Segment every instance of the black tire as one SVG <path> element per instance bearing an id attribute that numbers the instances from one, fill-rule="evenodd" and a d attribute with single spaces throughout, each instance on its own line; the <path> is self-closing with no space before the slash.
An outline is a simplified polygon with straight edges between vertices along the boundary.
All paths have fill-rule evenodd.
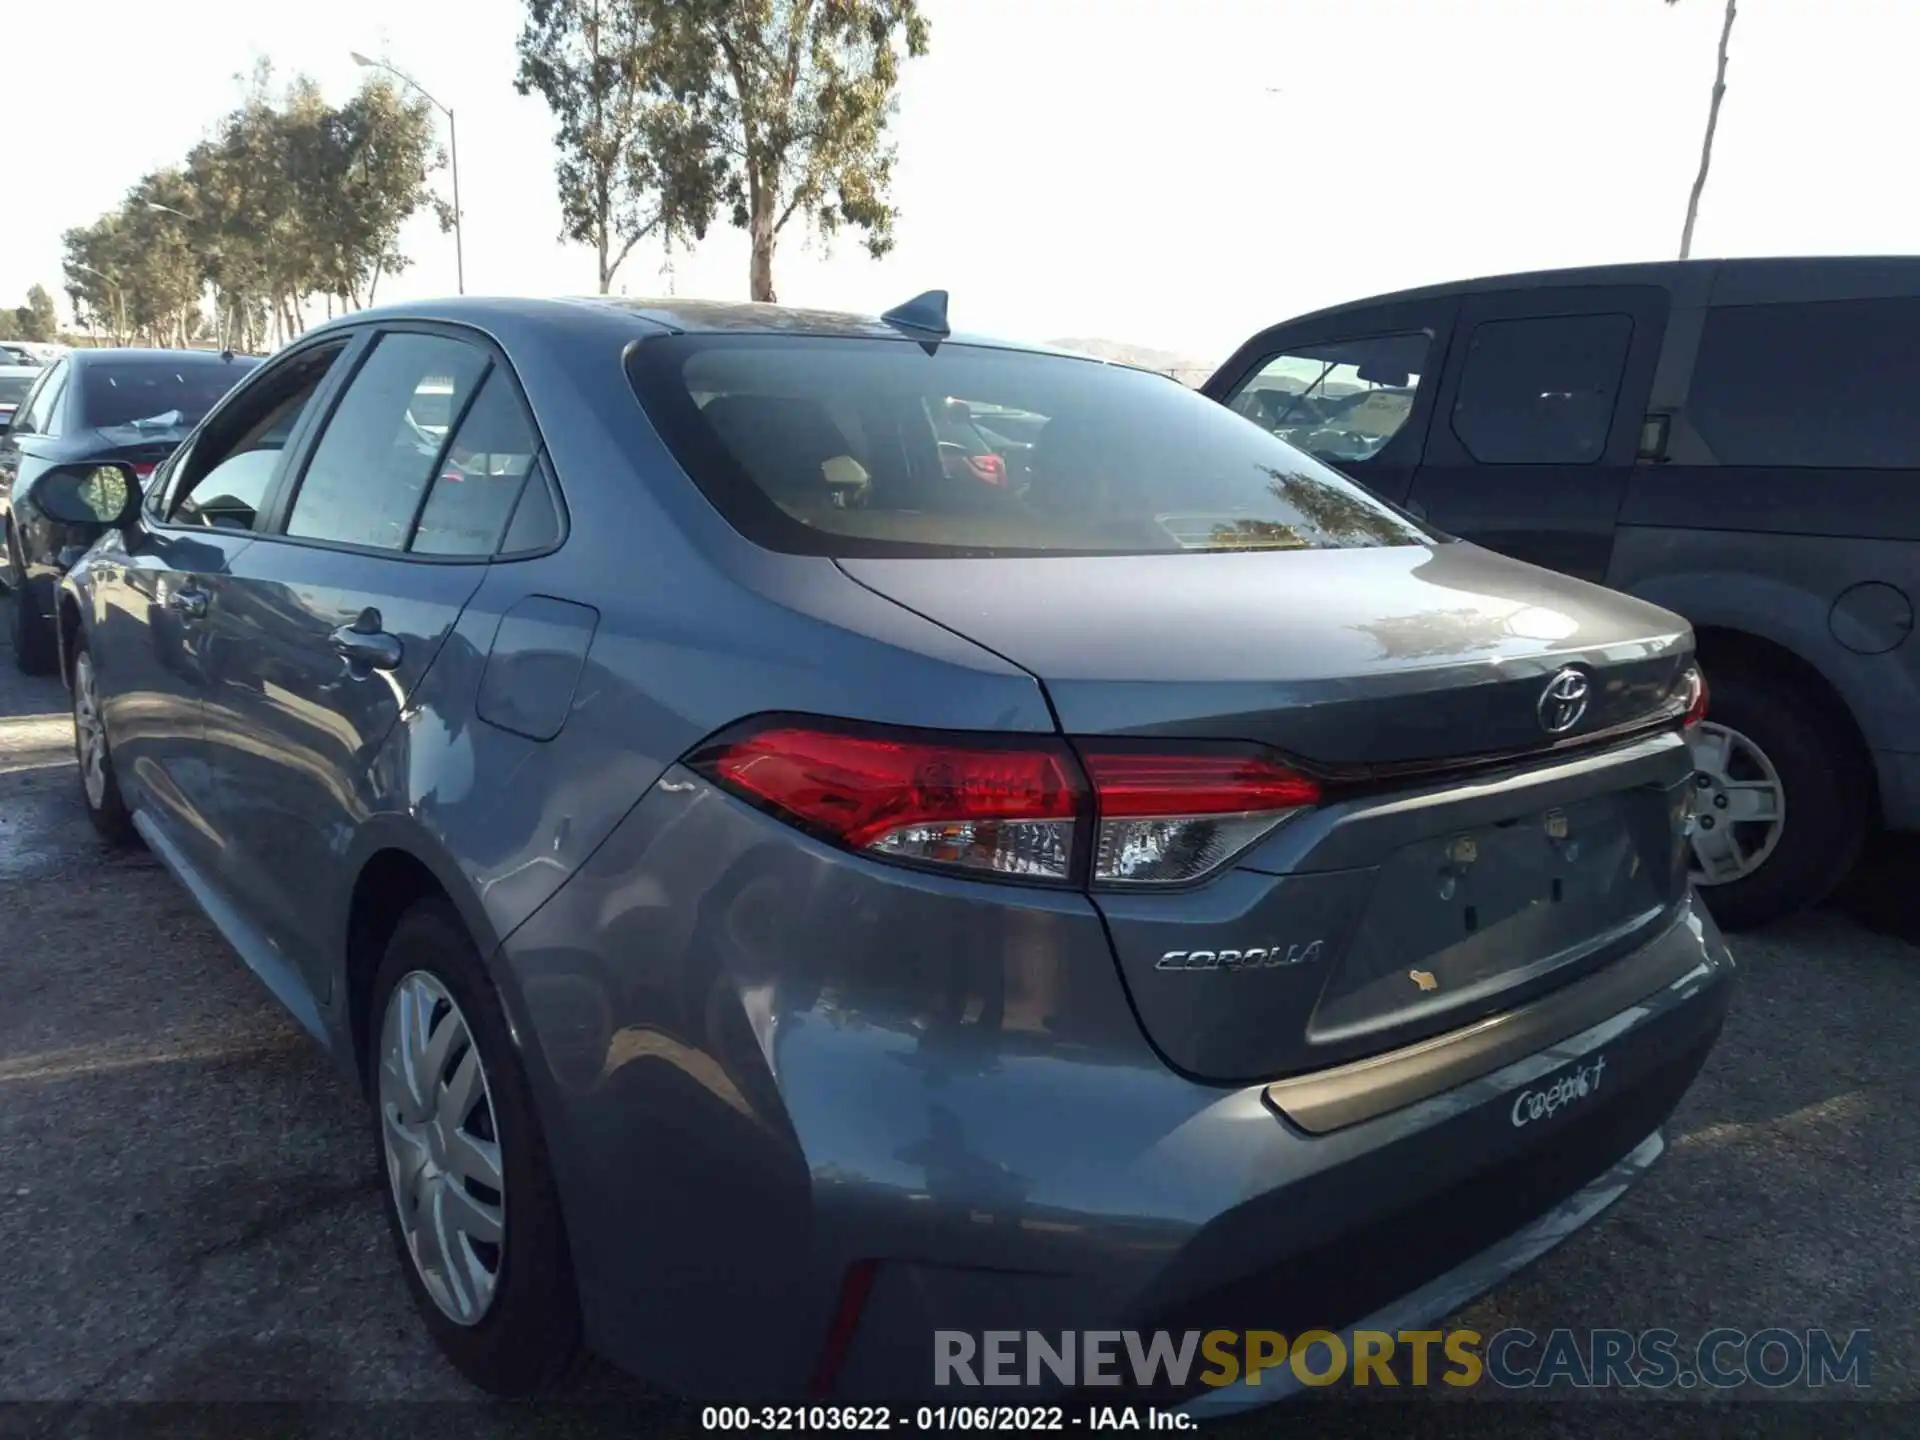
<path id="1" fill-rule="evenodd" d="M 1722 725 L 1747 738 L 1763 752 L 1778 774 L 1784 805 L 1784 824 L 1771 854 L 1751 873 L 1730 882 L 1698 888 L 1716 921 L 1727 930 L 1746 930 L 1783 919 L 1825 899 L 1848 874 L 1859 855 L 1871 816 L 1871 778 L 1845 725 L 1792 681 L 1750 667 L 1715 668 L 1710 662 L 1705 666 L 1710 689 L 1708 723 Z"/>
<path id="2" fill-rule="evenodd" d="M 33 581 L 27 577 L 16 544 L 10 540 L 11 562 L 17 582 L 13 589 L 10 606 L 10 637 L 16 668 L 27 675 L 45 675 L 55 673 L 58 665 L 58 636 L 53 620 L 39 611 L 35 604 L 36 588 Z"/>
<path id="3" fill-rule="evenodd" d="M 97 803 L 89 787 L 83 690 L 91 684 L 85 677 L 92 664 L 85 633 L 75 636 L 73 702 L 75 726 L 75 751 L 81 797 L 91 823 L 102 839 L 117 847 L 130 848 L 138 845 L 140 840 L 118 782 L 111 748 L 102 725 L 97 735 L 102 773 L 100 797 Z M 97 721 L 98 709 L 97 691 L 92 691 L 92 703 Z"/>
<path id="4" fill-rule="evenodd" d="M 525 1398 L 549 1392 L 573 1378 L 585 1356 L 576 1286 L 546 1145 L 535 1115 L 527 1081 L 498 1000 L 477 951 L 451 903 L 434 896 L 405 912 L 388 942 L 373 985 L 368 1023 L 368 1090 L 372 1099 L 374 1144 L 389 1227 L 405 1280 L 426 1326 L 442 1353 L 471 1383 L 498 1397 Z M 505 1191 L 505 1226 L 492 1301 L 476 1323 L 464 1326 L 444 1313 L 424 1284 L 409 1251 L 387 1166 L 380 1084 L 384 1021 L 389 998 L 407 974 L 424 970 L 442 985 L 463 1014 L 485 1070 Z"/>

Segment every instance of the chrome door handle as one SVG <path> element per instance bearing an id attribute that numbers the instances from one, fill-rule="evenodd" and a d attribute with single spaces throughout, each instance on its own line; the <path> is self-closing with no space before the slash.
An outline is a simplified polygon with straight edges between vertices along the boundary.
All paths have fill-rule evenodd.
<path id="1" fill-rule="evenodd" d="M 332 632 L 331 641 L 334 651 L 351 664 L 382 670 L 393 670 L 402 662 L 403 644 L 395 637 L 382 631 L 362 629 L 352 626 L 343 626 Z"/>
<path id="2" fill-rule="evenodd" d="M 190 618 L 203 618 L 207 613 L 209 598 L 205 592 L 197 589 L 183 588 L 170 593 L 166 602 L 168 608 L 181 613 Z"/>

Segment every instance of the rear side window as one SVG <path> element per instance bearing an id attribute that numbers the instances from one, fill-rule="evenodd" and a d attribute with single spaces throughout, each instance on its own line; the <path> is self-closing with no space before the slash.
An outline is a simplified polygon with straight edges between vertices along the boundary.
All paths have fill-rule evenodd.
<path id="1" fill-rule="evenodd" d="M 32 374 L 22 376 L 0 376 L 0 407 L 12 408 L 17 406 L 26 396 L 37 376 Z"/>
<path id="2" fill-rule="evenodd" d="M 1623 313 L 1486 321 L 1473 330 L 1451 417 L 1452 429 L 1472 458 L 1483 464 L 1592 464 L 1603 457 L 1633 335 L 1633 319 Z"/>
<path id="3" fill-rule="evenodd" d="M 62 396 L 70 368 L 66 361 L 57 363 L 45 376 L 33 393 L 22 414 L 20 428 L 24 433 L 49 434 L 52 428 L 52 417 Z"/>
<path id="4" fill-rule="evenodd" d="M 1229 399 L 1230 407 L 1280 438 L 1313 455 L 1337 464 L 1363 461 L 1377 455 L 1407 423 L 1427 362 L 1432 340 L 1426 333 L 1404 333 L 1298 346 L 1270 360 Z"/>
<path id="5" fill-rule="evenodd" d="M 475 346 L 433 335 L 392 333 L 381 336 L 348 385 L 309 460 L 286 525 L 287 535 L 381 550 L 403 551 L 444 442 L 447 416 L 463 410 L 487 368 L 487 357 Z"/>
<path id="6" fill-rule="evenodd" d="M 1920 339 L 1920 298 L 1722 307 L 1708 311 L 1686 409 L 1695 429 L 1721 464 L 1741 466 L 1920 469 Z"/>
<path id="7" fill-rule="evenodd" d="M 564 521 L 548 462 L 543 456 L 536 458 L 533 472 L 523 489 L 501 548 L 502 554 L 508 557 L 529 555 L 547 550 L 559 544 L 564 535 Z"/>
<path id="8" fill-rule="evenodd" d="M 488 375 L 455 432 L 436 473 L 410 549 L 419 554 L 484 557 L 496 552 L 533 466 L 539 443 L 510 376 L 497 368 Z"/>
<path id="9" fill-rule="evenodd" d="M 629 375 L 651 419 L 689 476 L 732 524 L 756 543 L 790 552 L 854 556 L 1138 554 L 1241 549 L 1308 549 L 1426 544 L 1434 538 L 1347 479 L 1227 409 L 1166 377 L 1077 358 L 949 343 L 928 351 L 907 339 L 702 335 L 648 340 L 629 356 Z"/>

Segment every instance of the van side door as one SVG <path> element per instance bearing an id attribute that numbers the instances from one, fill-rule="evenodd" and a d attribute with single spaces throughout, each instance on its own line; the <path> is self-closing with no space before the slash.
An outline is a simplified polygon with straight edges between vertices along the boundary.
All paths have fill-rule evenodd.
<path id="1" fill-rule="evenodd" d="M 1435 397 L 1435 416 L 1407 507 L 1442 530 L 1508 555 L 1595 582 L 1605 579 L 1618 518 L 1634 467 L 1669 308 L 1669 293 L 1661 286 L 1596 286 L 1523 289 L 1470 295 L 1462 300 L 1455 339 Z"/>

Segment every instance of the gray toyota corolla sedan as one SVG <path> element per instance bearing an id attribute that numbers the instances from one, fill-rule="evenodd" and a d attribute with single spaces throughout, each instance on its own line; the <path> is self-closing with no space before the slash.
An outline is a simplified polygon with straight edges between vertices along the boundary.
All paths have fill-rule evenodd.
<path id="1" fill-rule="evenodd" d="M 1443 1316 L 1591 1216 L 1641 1170 L 1721 1027 L 1732 961 L 1685 881 L 1693 788 L 1684 731 L 1706 708 L 1686 624 L 1666 611 L 1435 535 L 1251 423 L 1165 378 L 1096 360 L 950 336 L 938 294 L 876 319 L 730 304 L 458 300 L 360 314 L 308 333 L 245 379 L 138 493 L 112 466 L 42 482 L 41 505 L 97 543 L 64 580 L 58 612 L 87 807 L 107 838 L 143 841 L 176 873 L 245 962 L 364 1088 L 401 1265 L 435 1340 L 475 1383 L 509 1394 L 550 1386 L 586 1347 L 679 1392 L 724 1397 L 928 1393 L 937 1358 L 994 1331 L 1394 1328 Z M 1216 1407 L 1274 1396 L 1269 1385 L 1173 1396 Z"/>

